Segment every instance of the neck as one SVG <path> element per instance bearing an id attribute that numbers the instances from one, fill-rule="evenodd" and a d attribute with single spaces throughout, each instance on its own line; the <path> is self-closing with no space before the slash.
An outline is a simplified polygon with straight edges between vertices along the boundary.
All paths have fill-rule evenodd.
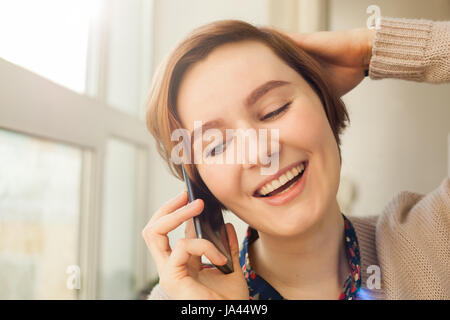
<path id="1" fill-rule="evenodd" d="M 344 238 L 344 221 L 336 201 L 325 215 L 305 232 L 294 237 L 287 238 L 277 237 L 259 232 L 259 237 L 249 249 L 250 260 L 253 269 L 268 282 L 284 297 L 290 299 L 337 299 L 342 289 L 344 283 L 350 271 L 347 259 Z"/>

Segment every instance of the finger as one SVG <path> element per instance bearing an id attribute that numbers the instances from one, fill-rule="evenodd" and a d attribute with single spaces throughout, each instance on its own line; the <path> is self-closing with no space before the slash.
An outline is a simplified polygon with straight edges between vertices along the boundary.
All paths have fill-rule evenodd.
<path id="1" fill-rule="evenodd" d="M 155 221 L 163 216 L 175 211 L 188 203 L 188 197 L 187 192 L 188 191 L 184 190 L 174 198 L 168 201 L 157 210 L 150 220 L 151 221 Z"/>
<path id="2" fill-rule="evenodd" d="M 144 237 L 145 242 L 147 247 L 150 252 L 155 263 L 157 267 L 158 272 L 160 275 L 165 265 L 166 265 L 172 251 L 170 245 L 168 237 L 146 236 L 148 237 Z"/>
<path id="3" fill-rule="evenodd" d="M 143 229 L 142 235 L 150 252 L 153 256 L 159 271 L 165 265 L 172 251 L 170 247 L 169 240 L 166 233 L 168 233 L 182 224 L 182 223 L 196 215 L 200 214 L 203 210 L 203 202 L 200 198 L 170 214 L 164 216 L 155 222 L 149 224 Z"/>
<path id="4" fill-rule="evenodd" d="M 307 37 L 309 35 L 305 33 L 291 32 L 285 32 L 286 35 L 296 42 L 296 44 L 303 47 L 303 43 Z"/>
<path id="5" fill-rule="evenodd" d="M 182 223 L 196 215 L 200 214 L 203 210 L 203 202 L 200 198 L 194 201 L 185 206 L 180 208 L 176 211 L 162 217 L 156 221 L 147 225 L 143 230 L 142 234 L 150 250 L 155 250 L 161 252 L 171 252 L 168 242 L 167 234 L 182 224 Z"/>
<path id="6" fill-rule="evenodd" d="M 231 223 L 227 223 L 226 226 L 228 237 L 230 250 L 233 262 L 233 267 L 234 271 L 242 269 L 240 268 L 239 257 L 239 244 L 236 232 L 234 227 Z"/>
<path id="7" fill-rule="evenodd" d="M 213 245 L 213 243 L 205 239 L 180 239 L 177 243 L 167 263 L 167 267 L 175 269 L 173 271 L 177 272 L 181 268 L 185 268 L 191 256 L 196 256 L 200 257 L 204 254 L 214 265 L 224 265 L 227 261 L 226 257 L 220 253 L 218 249 Z"/>
<path id="8" fill-rule="evenodd" d="M 186 227 L 184 231 L 185 237 L 187 239 L 197 239 L 197 234 L 195 230 L 194 219 L 194 218 L 187 220 L 186 223 Z M 191 256 L 191 258 L 189 262 L 190 264 L 191 262 L 194 267 L 195 268 L 200 269 L 202 265 L 202 258 L 197 256 Z"/>
<path id="9" fill-rule="evenodd" d="M 197 237 L 194 224 L 194 218 L 192 218 L 185 222 L 186 227 L 185 228 L 185 238 L 188 239 L 196 239 Z M 202 264 L 201 257 L 199 256 L 191 256 L 190 260 L 188 263 L 193 265 L 195 269 L 200 269 L 200 268 Z"/>
<path id="10" fill-rule="evenodd" d="M 340 33 L 336 31 L 337 32 L 324 31 L 321 31 L 308 34 L 297 34 L 293 36 L 295 40 L 302 48 L 311 53 L 323 54 L 325 49 L 329 48 L 330 42 L 334 45 L 339 43 L 343 39 L 336 39 Z"/>
<path id="11" fill-rule="evenodd" d="M 185 238 L 192 239 L 197 237 L 194 224 L 193 218 L 186 221 L 185 234 Z"/>
<path id="12" fill-rule="evenodd" d="M 163 216 L 156 221 L 153 225 L 154 230 L 157 234 L 164 235 L 175 229 L 188 220 L 199 214 L 203 211 L 204 207 L 204 203 L 202 199 L 196 199 L 196 200 L 184 206 L 169 214 Z"/>

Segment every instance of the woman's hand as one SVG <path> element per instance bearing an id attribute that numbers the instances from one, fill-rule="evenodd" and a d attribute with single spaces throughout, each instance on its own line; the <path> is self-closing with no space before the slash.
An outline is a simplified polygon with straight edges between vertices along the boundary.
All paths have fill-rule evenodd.
<path id="1" fill-rule="evenodd" d="M 157 265 L 161 286 L 172 299 L 249 299 L 249 291 L 242 271 L 239 264 L 239 248 L 238 241 L 234 227 L 230 224 L 226 225 L 233 261 L 234 273 L 224 274 L 216 268 L 202 268 L 201 256 L 205 255 L 214 265 L 222 265 L 226 264 L 226 259 L 210 241 L 196 238 L 192 218 L 200 214 L 204 207 L 204 202 L 200 199 L 188 204 L 187 191 L 184 192 L 161 207 L 152 217 L 142 232 L 143 237 Z M 170 249 L 169 240 L 166 235 L 184 222 L 188 222 L 186 229 L 186 238 L 179 240 L 174 249 Z"/>
<path id="2" fill-rule="evenodd" d="M 299 46 L 318 60 L 322 65 L 327 73 L 332 85 L 339 96 L 341 96 L 348 92 L 358 85 L 364 78 L 365 72 L 368 68 L 372 53 L 372 49 L 375 31 L 367 28 L 361 28 L 345 31 L 329 31 L 317 32 L 309 34 L 289 33 L 288 36 L 292 38 Z"/>

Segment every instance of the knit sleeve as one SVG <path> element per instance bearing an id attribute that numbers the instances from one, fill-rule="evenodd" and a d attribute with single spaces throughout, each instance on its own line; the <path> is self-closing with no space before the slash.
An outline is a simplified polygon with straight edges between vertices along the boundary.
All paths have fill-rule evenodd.
<path id="1" fill-rule="evenodd" d="M 435 22 L 428 20 L 424 20 L 396 18 L 390 18 L 382 17 L 380 27 L 377 31 L 376 29 L 369 70 L 369 75 L 371 79 L 394 78 L 421 82 L 438 83 L 446 82 L 450 81 L 450 22 Z"/>
<path id="2" fill-rule="evenodd" d="M 378 260 L 382 271 L 383 289 L 386 293 L 387 299 L 450 299 L 450 177 L 446 177 L 442 182 L 439 187 L 426 195 L 405 191 L 398 194 L 386 207 L 377 224 L 376 231 L 376 244 Z"/>

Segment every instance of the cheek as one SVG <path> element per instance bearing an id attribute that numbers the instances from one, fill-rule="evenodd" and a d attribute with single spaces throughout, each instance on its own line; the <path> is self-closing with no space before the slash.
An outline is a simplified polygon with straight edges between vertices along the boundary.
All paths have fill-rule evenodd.
<path id="1" fill-rule="evenodd" d="M 282 130 L 280 130 L 280 139 L 286 144 L 308 153 L 311 158 L 311 170 L 316 176 L 321 178 L 314 181 L 315 187 L 322 190 L 321 194 L 333 194 L 337 190 L 339 180 L 340 170 L 339 150 L 331 128 L 322 105 L 312 105 L 304 106 L 292 110 L 291 116 L 285 118 L 286 123 L 282 123 Z"/>
<path id="2" fill-rule="evenodd" d="M 329 146 L 334 139 L 332 132 L 325 114 L 321 105 L 316 105 L 312 104 L 310 105 L 295 106 L 284 120 L 280 127 L 280 138 L 290 144 L 297 145 L 301 148 L 307 151 L 316 152 L 321 148 Z"/>
<path id="3" fill-rule="evenodd" d="M 232 191 L 236 192 L 239 188 L 238 182 L 234 175 L 235 170 L 233 170 L 232 165 L 201 164 L 197 166 L 198 171 L 204 182 L 208 188 L 214 195 L 218 200 L 225 204 L 227 203 L 229 198 L 234 196 Z"/>

